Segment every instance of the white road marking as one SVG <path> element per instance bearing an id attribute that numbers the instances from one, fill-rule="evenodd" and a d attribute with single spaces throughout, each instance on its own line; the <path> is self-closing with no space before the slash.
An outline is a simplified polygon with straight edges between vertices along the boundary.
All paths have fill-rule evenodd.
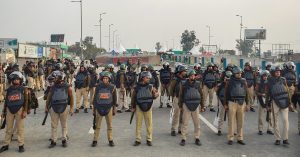
<path id="1" fill-rule="evenodd" d="M 217 128 L 213 125 L 205 118 L 200 114 L 199 113 L 200 120 L 202 120 L 213 132 L 217 133 L 218 132 Z"/>

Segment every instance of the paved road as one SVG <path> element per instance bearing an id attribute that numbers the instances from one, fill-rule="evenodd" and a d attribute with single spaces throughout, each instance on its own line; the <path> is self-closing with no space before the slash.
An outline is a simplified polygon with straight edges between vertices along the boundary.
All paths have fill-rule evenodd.
<path id="1" fill-rule="evenodd" d="M 106 125 L 104 120 L 102 124 L 101 136 L 98 142 L 98 146 L 94 148 L 90 147 L 93 135 L 88 133 L 92 123 L 92 115 L 90 110 L 88 114 L 81 112 L 69 118 L 69 131 L 70 139 L 68 148 L 62 148 L 59 140 L 58 146 L 53 149 L 48 149 L 50 133 L 50 117 L 45 126 L 41 125 L 44 114 L 44 101 L 39 98 L 40 106 L 36 115 L 30 114 L 26 120 L 25 137 L 25 146 L 26 152 L 21 155 L 25 157 L 41 156 L 46 157 L 59 156 L 66 157 L 70 156 L 74 157 L 81 156 L 101 156 L 106 157 L 123 156 L 138 157 L 143 156 L 147 157 L 166 156 L 178 157 L 197 156 L 207 156 L 212 157 L 216 156 L 240 157 L 244 155 L 248 157 L 273 157 L 280 156 L 299 157 L 300 152 L 299 147 L 300 143 L 300 139 L 297 128 L 297 113 L 290 113 L 289 116 L 290 125 L 289 138 L 291 145 L 287 147 L 282 146 L 276 146 L 273 144 L 275 140 L 274 136 L 265 134 L 261 136 L 257 134 L 257 112 L 248 112 L 245 117 L 245 141 L 247 145 L 242 146 L 235 143 L 231 146 L 226 144 L 227 140 L 226 135 L 218 136 L 215 133 L 202 119 L 201 122 L 201 138 L 202 146 L 195 146 L 193 136 L 193 126 L 190 122 L 189 129 L 189 134 L 185 148 L 179 145 L 180 136 L 174 137 L 170 136 L 170 132 L 169 115 L 170 109 L 166 108 L 159 109 L 159 99 L 156 100 L 153 107 L 153 127 L 154 131 L 153 140 L 153 147 L 146 146 L 145 129 L 143 125 L 143 134 L 142 145 L 138 147 L 131 146 L 135 140 L 135 122 L 129 126 L 130 113 L 121 113 L 116 115 L 113 120 L 113 135 L 116 146 L 112 148 L 108 146 L 106 135 Z M 13 141 L 10 146 L 10 150 L 1 154 L 0 156 L 11 157 L 15 157 L 18 153 L 17 141 Z M 212 124 L 216 113 L 207 111 L 201 114 L 205 120 Z M 0 144 L 4 138 L 4 130 L 0 130 Z M 227 131 L 226 122 L 223 131 L 225 134 Z M 41 92 L 37 94 L 41 96 Z M 60 128 L 58 132 L 60 136 Z"/>

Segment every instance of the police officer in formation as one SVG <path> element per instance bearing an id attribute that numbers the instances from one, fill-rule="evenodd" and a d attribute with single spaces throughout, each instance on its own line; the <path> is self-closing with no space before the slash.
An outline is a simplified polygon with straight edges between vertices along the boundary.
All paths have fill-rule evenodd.
<path id="1" fill-rule="evenodd" d="M 171 69 L 168 62 L 164 62 L 163 64 L 163 68 L 159 70 L 159 73 L 161 85 L 161 89 L 160 102 L 160 106 L 158 107 L 162 108 L 164 103 L 166 102 L 167 107 L 169 108 L 173 107 L 169 104 L 171 104 L 170 97 L 169 88 L 172 77 L 172 74 Z M 167 103 L 166 101 L 167 98 Z"/>
<path id="2" fill-rule="evenodd" d="M 93 98 L 97 82 L 98 78 L 98 73 L 97 75 L 95 67 L 94 65 L 90 65 L 88 68 L 89 76 L 90 76 L 89 89 L 88 94 L 89 92 L 89 103 L 91 109 L 93 106 Z"/>
<path id="3" fill-rule="evenodd" d="M 282 139 L 284 145 L 289 145 L 288 139 L 289 121 L 288 119 L 289 107 L 291 107 L 291 101 L 288 90 L 287 80 L 283 77 L 281 77 L 281 72 L 282 70 L 280 66 L 273 66 L 271 69 L 271 75 L 268 81 L 266 96 L 266 100 L 268 103 L 268 109 L 272 111 L 274 118 L 274 129 L 275 139 L 276 137 L 275 145 L 280 145 Z M 283 132 L 281 135 L 280 132 L 278 123 L 279 121 L 279 114 L 283 115 L 282 116 L 283 124 Z"/>
<path id="4" fill-rule="evenodd" d="M 295 68 L 295 64 L 292 62 L 290 61 L 286 63 L 286 65 L 282 71 L 282 77 L 284 77 L 285 78 L 287 82 L 288 90 L 290 98 L 290 100 L 293 95 L 295 91 L 296 81 L 297 76 L 296 75 Z M 290 110 L 290 111 L 294 111 L 291 105 Z"/>
<path id="5" fill-rule="evenodd" d="M 6 116 L 6 131 L 4 143 L 0 150 L 0 153 L 8 150 L 9 148 L 9 144 L 10 144 L 13 132 L 13 126 L 16 121 L 16 125 L 18 137 L 19 152 L 23 152 L 25 151 L 24 146 L 24 127 L 25 119 L 27 115 L 28 109 L 29 94 L 30 94 L 28 89 L 22 85 L 23 81 L 23 75 L 19 72 L 12 72 L 9 77 L 12 81 L 12 85 L 8 88 L 3 110 L 2 117 Z"/>
<path id="6" fill-rule="evenodd" d="M 103 117 L 105 117 L 107 126 L 107 137 L 109 142 L 109 146 L 113 147 L 115 145 L 113 141 L 112 130 L 112 120 L 113 114 L 114 116 L 116 112 L 117 100 L 117 93 L 115 85 L 111 84 L 110 81 L 111 77 L 111 73 L 107 72 L 103 72 L 102 74 L 101 81 L 96 87 L 95 92 L 93 99 L 93 115 L 96 116 L 96 122 L 95 120 L 96 126 L 94 136 L 92 144 L 92 147 L 95 147 L 97 145 L 97 141 L 99 137 L 100 133 L 101 124 Z"/>
<path id="7" fill-rule="evenodd" d="M 194 128 L 195 144 L 199 146 L 201 145 L 200 138 L 200 128 L 199 109 L 199 105 L 201 105 L 201 111 L 204 111 L 203 94 L 202 89 L 202 85 L 200 81 L 196 81 L 196 76 L 195 78 L 196 72 L 193 70 L 189 70 L 187 74 L 188 79 L 187 80 L 183 80 L 179 88 L 178 104 L 181 109 L 183 110 L 182 121 L 183 123 L 181 129 L 181 133 L 182 139 L 180 143 L 181 146 L 184 146 L 186 142 L 187 129 L 188 127 L 190 117 L 192 117 Z"/>
<path id="8" fill-rule="evenodd" d="M 250 110 L 253 112 L 255 112 L 255 110 L 253 106 L 254 104 L 254 99 L 253 101 L 254 95 L 254 90 L 255 82 L 256 82 L 253 70 L 251 65 L 250 62 L 246 62 L 244 66 L 245 66 L 244 70 L 242 74 L 242 77 L 246 79 L 247 83 L 247 94 L 248 92 L 247 99 L 248 99 L 247 103 L 250 103 L 246 105 L 250 105 Z"/>
<path id="9" fill-rule="evenodd" d="M 209 99 L 209 103 L 208 107 L 211 112 L 215 112 L 215 110 L 212 103 L 213 99 L 213 97 L 216 85 L 217 85 L 217 80 L 214 69 L 213 70 L 214 65 L 212 63 L 208 63 L 207 68 L 204 73 L 203 76 L 203 90 L 204 96 L 203 94 L 204 103 L 206 103 L 207 97 L 208 95 Z"/>
<path id="10" fill-rule="evenodd" d="M 84 109 L 84 112 L 87 113 L 88 113 L 87 108 L 88 110 L 88 96 L 90 77 L 88 72 L 84 66 L 82 65 L 81 65 L 79 70 L 75 77 L 75 83 L 76 101 L 76 108 L 75 113 L 79 113 L 79 109 Z M 80 104 L 81 102 L 83 96 L 83 103 L 85 105 L 80 107 Z"/>
<path id="11" fill-rule="evenodd" d="M 136 139 L 134 145 L 135 146 L 137 146 L 141 144 L 141 136 L 142 122 L 144 118 L 146 126 L 147 134 L 147 138 L 146 142 L 148 146 L 152 146 L 152 137 L 153 133 L 152 122 L 152 110 L 153 100 L 157 98 L 159 95 L 158 91 L 154 88 L 152 84 L 150 84 L 150 80 L 152 76 L 150 72 L 146 71 L 142 71 L 140 75 L 140 80 L 134 90 L 132 95 L 131 104 L 132 108 L 132 112 L 135 112 L 136 116 Z"/>
<path id="12" fill-rule="evenodd" d="M 128 104 L 132 104 L 130 103 L 131 99 L 132 93 L 137 81 L 137 75 L 135 71 L 136 67 L 135 65 L 131 65 L 130 68 L 126 68 L 128 69 L 125 75 L 126 75 L 126 97 Z M 128 106 L 131 107 L 131 105 Z"/>
<path id="13" fill-rule="evenodd" d="M 151 76 L 152 76 L 150 80 L 150 84 L 152 84 L 155 89 L 158 89 L 160 85 L 158 76 L 157 75 L 156 71 L 155 71 L 153 66 L 151 65 L 149 65 L 147 70 L 150 72 Z"/>
<path id="14" fill-rule="evenodd" d="M 117 111 L 118 113 L 122 113 L 122 111 L 124 108 L 126 112 L 131 112 L 131 111 L 127 102 L 126 93 L 127 84 L 126 83 L 127 79 L 126 74 L 126 66 L 125 64 L 121 64 L 120 67 L 120 71 L 119 69 L 116 75 L 116 79 L 115 84 L 117 89 L 118 97 L 118 107 Z"/>
<path id="15" fill-rule="evenodd" d="M 228 136 L 228 144 L 232 146 L 234 138 L 235 125 L 236 123 L 237 129 L 237 143 L 242 144 L 240 145 L 245 145 L 243 133 L 244 117 L 244 112 L 249 110 L 249 105 L 245 106 L 246 97 L 248 93 L 246 80 L 241 76 L 242 74 L 242 70 L 238 67 L 237 66 L 233 68 L 233 75 L 227 83 L 226 82 L 225 89 L 225 97 L 224 101 L 225 105 L 225 109 L 228 110 Z"/>
<path id="16" fill-rule="evenodd" d="M 67 83 L 64 78 L 66 76 L 62 73 L 56 72 L 52 72 L 52 76 L 54 79 L 54 85 L 50 87 L 49 93 L 46 101 L 45 112 L 49 112 L 51 117 L 51 142 L 49 148 L 52 148 L 56 146 L 57 138 L 57 130 L 58 122 L 62 123 L 61 124 L 62 130 L 62 145 L 63 147 L 67 147 L 67 120 L 69 113 L 72 117 L 74 108 L 74 100 L 72 92 L 72 89 L 68 83 Z M 68 105 L 70 105 L 70 109 L 66 109 Z"/>

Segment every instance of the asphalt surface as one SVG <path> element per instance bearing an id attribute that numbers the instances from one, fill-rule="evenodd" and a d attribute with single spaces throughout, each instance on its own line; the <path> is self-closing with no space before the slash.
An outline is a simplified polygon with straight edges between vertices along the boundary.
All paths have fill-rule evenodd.
<path id="1" fill-rule="evenodd" d="M 87 113 L 83 113 L 83 110 L 68 119 L 68 133 L 70 137 L 67 148 L 63 148 L 60 141 L 57 142 L 58 145 L 52 149 L 48 149 L 51 128 L 50 123 L 50 115 L 48 118 L 45 126 L 41 125 L 44 115 L 44 111 L 45 101 L 39 98 L 40 105 L 36 115 L 32 114 L 27 117 L 25 124 L 25 147 L 26 151 L 21 155 L 25 157 L 41 156 L 46 157 L 59 156 L 63 157 L 92 156 L 100 156 L 107 157 L 122 156 L 138 157 L 142 156 L 147 157 L 167 156 L 178 157 L 200 156 L 217 157 L 279 157 L 283 156 L 294 157 L 300 157 L 300 152 L 299 148 L 300 142 L 300 136 L 298 135 L 297 122 L 298 120 L 297 113 L 289 113 L 289 120 L 290 124 L 289 133 L 290 146 L 274 146 L 275 139 L 274 135 L 258 135 L 257 124 L 258 112 L 248 112 L 245 117 L 244 134 L 245 146 L 240 145 L 235 142 L 232 146 L 227 145 L 227 122 L 225 122 L 222 136 L 217 136 L 211 127 L 213 123 L 216 113 L 207 111 L 201 114 L 207 122 L 201 121 L 201 139 L 202 146 L 196 146 L 194 143 L 192 122 L 190 119 L 188 139 L 184 147 L 179 145 L 181 139 L 179 134 L 175 137 L 170 135 L 169 113 L 170 109 L 165 106 L 161 109 L 159 108 L 159 98 L 154 102 L 153 109 L 153 147 L 146 146 L 146 131 L 143 123 L 142 144 L 137 147 L 132 146 L 135 140 L 135 118 L 130 126 L 129 122 L 131 113 L 119 113 L 113 117 L 113 135 L 116 146 L 109 148 L 106 133 L 106 124 L 104 119 L 102 123 L 101 133 L 97 147 L 90 147 L 93 139 L 93 134 L 89 134 L 93 118 L 91 110 Z M 11 157 L 19 156 L 17 140 L 13 140 L 8 151 L 0 154 L 0 156 Z M 5 130 L 0 130 L 0 142 L 2 145 L 5 134 Z M 61 134 L 60 126 L 58 129 L 58 138 Z M 214 105 L 217 106 L 216 97 L 214 99 Z M 38 96 L 42 96 L 42 92 L 38 92 Z"/>

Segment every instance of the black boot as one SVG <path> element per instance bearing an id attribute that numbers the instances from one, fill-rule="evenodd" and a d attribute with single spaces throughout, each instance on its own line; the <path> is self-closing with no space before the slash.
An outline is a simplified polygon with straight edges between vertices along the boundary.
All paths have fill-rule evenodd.
<path id="1" fill-rule="evenodd" d="M 79 113 L 79 109 L 76 109 L 74 113 Z"/>
<path id="2" fill-rule="evenodd" d="M 1 153 L 8 150 L 9 148 L 9 146 L 7 145 L 3 146 L 2 146 L 0 150 L 0 154 Z"/>
<path id="3" fill-rule="evenodd" d="M 98 146 L 97 145 L 97 141 L 93 141 L 91 146 L 94 147 Z"/>
<path id="4" fill-rule="evenodd" d="M 159 108 L 163 108 L 163 103 L 161 101 L 160 104 Z"/>
<path id="5" fill-rule="evenodd" d="M 147 144 L 148 146 L 152 146 L 152 142 L 147 140 Z"/>
<path id="6" fill-rule="evenodd" d="M 211 113 L 212 112 L 216 112 L 214 108 L 210 108 Z"/>
<path id="7" fill-rule="evenodd" d="M 273 135 L 275 134 L 271 131 L 269 130 L 268 129 L 267 134 Z"/>
<path id="8" fill-rule="evenodd" d="M 264 132 L 260 131 L 259 130 L 258 135 L 263 135 L 263 133 Z"/>
<path id="9" fill-rule="evenodd" d="M 55 143 L 52 139 L 51 142 L 48 148 L 52 148 L 56 146 L 56 141 Z"/>
<path id="10" fill-rule="evenodd" d="M 230 139 L 227 144 L 230 145 L 234 144 L 233 143 L 232 139 L 231 141 Z"/>
<path id="11" fill-rule="evenodd" d="M 141 143 L 142 142 L 136 141 L 135 142 L 133 146 L 139 146 Z"/>
<path id="12" fill-rule="evenodd" d="M 84 109 L 84 108 L 83 104 L 79 109 Z"/>
<path id="13" fill-rule="evenodd" d="M 62 140 L 62 145 L 65 149 L 67 146 L 67 141 L 66 140 Z"/>
<path id="14" fill-rule="evenodd" d="M 84 111 L 84 113 L 88 113 L 87 108 L 85 108 Z"/>
<path id="15" fill-rule="evenodd" d="M 25 152 L 24 145 L 20 145 L 22 146 L 19 146 L 19 152 L 21 153 Z"/>
<path id="16" fill-rule="evenodd" d="M 176 132 L 175 131 L 171 131 L 171 136 L 176 136 Z"/>
<path id="17" fill-rule="evenodd" d="M 181 131 L 179 129 L 178 134 L 181 134 Z"/>
<path id="18" fill-rule="evenodd" d="M 181 146 L 185 146 L 185 140 L 183 138 L 180 143 Z"/>
<path id="19" fill-rule="evenodd" d="M 172 108 L 172 107 L 168 102 L 167 104 L 167 108 Z"/>
<path id="20" fill-rule="evenodd" d="M 220 136 L 222 135 L 222 133 L 219 129 L 217 135 Z"/>
<path id="21" fill-rule="evenodd" d="M 274 144 L 276 145 L 280 145 L 280 140 L 276 140 Z"/>
<path id="22" fill-rule="evenodd" d="M 288 140 L 283 140 L 283 144 L 285 145 L 289 145 L 290 143 L 289 144 Z"/>
<path id="23" fill-rule="evenodd" d="M 252 107 L 250 107 L 250 110 L 251 112 L 255 112 L 255 109 Z"/>
<path id="24" fill-rule="evenodd" d="M 246 145 L 244 141 L 242 140 L 238 140 L 237 143 L 242 145 Z"/>
<path id="25" fill-rule="evenodd" d="M 113 141 L 109 141 L 109 145 L 110 147 L 114 147 L 115 145 Z"/>
<path id="26" fill-rule="evenodd" d="M 197 139 L 196 138 L 195 143 L 197 146 L 201 146 L 202 145 L 199 139 Z"/>

